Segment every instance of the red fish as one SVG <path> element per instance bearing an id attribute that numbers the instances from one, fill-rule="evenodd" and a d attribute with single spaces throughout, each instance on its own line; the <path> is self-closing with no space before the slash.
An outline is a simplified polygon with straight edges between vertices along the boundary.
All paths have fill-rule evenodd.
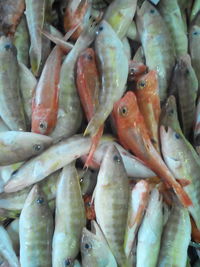
<path id="1" fill-rule="evenodd" d="M 145 162 L 147 166 L 151 168 L 160 178 L 162 178 L 166 185 L 172 187 L 182 204 L 187 207 L 193 204 L 189 197 L 178 182 L 176 180 L 172 174 L 163 161 L 160 155 L 156 150 L 152 144 L 145 123 L 144 119 L 139 109 L 136 97 L 133 92 L 129 91 L 125 95 L 122 99 L 115 103 L 113 111 L 113 114 L 116 125 L 117 131 L 118 136 L 121 143 L 126 149 L 130 149 L 136 156 Z"/>
<path id="2" fill-rule="evenodd" d="M 90 121 L 95 112 L 96 108 L 98 104 L 98 99 L 100 87 L 99 75 L 96 62 L 95 53 L 93 49 L 92 48 L 88 48 L 81 54 L 77 62 L 77 79 L 76 77 L 77 89 L 79 94 L 83 109 L 86 115 L 87 120 Z M 92 138 L 92 143 L 89 154 L 85 163 L 86 168 L 92 164 L 92 158 L 94 153 L 103 133 L 103 130 L 104 126 L 101 126 L 98 131 L 96 135 Z"/>
<path id="3" fill-rule="evenodd" d="M 128 80 L 131 81 L 137 81 L 143 73 L 144 74 L 147 70 L 147 66 L 142 63 L 132 60 L 130 60 L 129 63 L 129 71 Z"/>
<path id="4" fill-rule="evenodd" d="M 160 153 L 159 137 L 159 133 L 158 128 L 160 115 L 161 111 L 160 104 L 159 92 L 158 83 L 157 72 L 153 70 L 151 70 L 146 74 L 142 75 L 138 80 L 137 83 L 136 92 L 137 102 L 140 110 L 144 118 L 145 123 L 149 132 L 150 138 L 154 146 L 159 153 Z"/>
<path id="5" fill-rule="evenodd" d="M 92 196 L 88 195 L 86 195 L 83 197 L 86 211 L 86 218 L 89 220 L 95 220 L 96 216 L 94 206 L 94 202 L 92 202 Z"/>

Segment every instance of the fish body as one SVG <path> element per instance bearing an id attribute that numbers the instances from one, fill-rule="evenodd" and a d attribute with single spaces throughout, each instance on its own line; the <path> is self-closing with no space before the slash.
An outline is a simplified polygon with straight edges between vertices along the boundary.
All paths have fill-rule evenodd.
<path id="1" fill-rule="evenodd" d="M 32 112 L 32 124 L 31 131 L 36 133 L 43 134 L 50 134 L 56 125 L 58 109 L 58 86 L 60 74 L 61 64 L 63 54 L 61 49 L 57 45 L 52 51 L 47 60 L 41 74 L 39 81 L 36 87 L 35 92 L 33 99 L 32 106 L 33 111 Z"/>
<path id="2" fill-rule="evenodd" d="M 186 207 L 191 205 L 192 203 L 188 196 L 169 170 L 159 154 L 155 149 L 150 140 L 143 117 L 139 109 L 136 98 L 135 94 L 129 90 L 124 97 L 115 104 L 113 112 L 120 142 L 133 153 L 139 158 L 144 161 L 146 165 L 152 169 L 158 176 L 164 180 L 166 184 L 171 186 L 181 201 Z"/>
<path id="3" fill-rule="evenodd" d="M 97 56 L 97 60 L 99 63 L 99 67 L 101 75 L 101 92 L 99 96 L 99 104 L 97 107 L 94 115 L 90 121 L 86 129 L 84 134 L 88 134 L 94 136 L 105 121 L 109 115 L 112 110 L 114 103 L 122 96 L 127 79 L 128 75 L 128 60 L 123 48 L 123 44 L 114 31 L 110 25 L 104 20 L 99 24 L 98 33 L 95 43 L 95 49 Z"/>
<path id="4" fill-rule="evenodd" d="M 77 76 L 76 80 L 77 88 L 79 94 L 83 109 L 86 115 L 87 120 L 90 121 L 90 120 L 94 114 L 98 104 L 98 98 L 100 90 L 100 87 L 99 74 L 97 69 L 95 51 L 91 48 L 87 48 L 79 57 L 77 63 Z M 86 161 L 85 166 L 89 166 L 90 163 L 97 146 L 103 133 L 103 125 L 98 131 L 96 135 L 92 138 L 92 144 L 88 157 Z"/>
<path id="5" fill-rule="evenodd" d="M 194 141 L 196 148 L 196 149 L 198 152 L 199 154 L 200 150 L 200 98 L 198 98 L 196 110 L 195 120 L 194 133 Z"/>
<path id="6" fill-rule="evenodd" d="M 16 219 L 9 224 L 6 229 L 12 241 L 13 248 L 17 256 L 19 255 L 19 246 L 20 248 L 19 239 L 19 218 Z"/>
<path id="7" fill-rule="evenodd" d="M 20 216 L 19 226 L 20 246 L 20 261 L 21 267 L 39 267 L 41 266 L 46 267 L 50 267 L 52 262 L 51 257 L 51 246 L 53 231 L 53 217 L 45 196 L 37 185 L 34 185 L 29 194 L 26 200 Z"/>
<path id="8" fill-rule="evenodd" d="M 86 218 L 84 204 L 80 187 L 79 180 L 76 169 L 73 162 L 62 169 L 62 173 L 61 171 L 60 179 L 58 183 L 56 201 L 56 207 L 55 228 L 53 238 L 52 247 L 52 251 L 53 262 L 52 266 L 55 267 L 66 265 L 68 266 L 67 262 L 72 263 L 76 257 L 79 251 L 80 247 L 80 243 L 82 231 L 83 228 L 86 224 Z"/>
<path id="9" fill-rule="evenodd" d="M 141 39 L 142 47 L 143 47 L 146 60 L 146 64 L 150 70 L 156 70 L 158 74 L 159 86 L 159 92 L 160 98 L 162 102 L 166 99 L 167 94 L 167 90 L 171 76 L 172 70 L 174 66 L 175 60 L 173 43 L 169 32 L 163 19 L 157 9 L 147 1 L 144 1 L 140 9 L 138 9 L 136 18 L 137 28 Z"/>
<path id="10" fill-rule="evenodd" d="M 1 101 L 0 110 L 0 116 L 11 130 L 20 131 L 26 131 L 26 126 L 24 113 L 23 106 L 20 94 L 19 68 L 16 55 L 16 49 L 9 37 L 1 36 L 0 39 L 0 103 Z"/>
<path id="11" fill-rule="evenodd" d="M 160 248 L 161 238 L 163 227 L 163 214 L 162 207 L 163 209 L 162 201 L 162 197 L 157 189 L 153 189 L 151 193 L 149 202 L 146 211 L 145 215 L 138 232 L 137 252 L 136 259 L 136 266 L 139 267 L 147 266 L 151 267 L 156 266 L 156 265 L 158 258 Z"/>
<path id="12" fill-rule="evenodd" d="M 46 2 L 45 0 L 38 1 L 30 0 L 25 0 L 26 8 L 25 14 L 26 16 L 30 37 L 30 41 L 31 43 L 29 52 L 31 67 L 32 71 L 35 76 L 39 76 L 39 71 L 42 58 L 42 40 L 41 29 L 43 29 L 44 25 Z"/>
<path id="13" fill-rule="evenodd" d="M 112 27 L 120 39 L 123 39 L 125 36 L 132 21 L 135 14 L 136 9 L 137 5 L 137 0 L 114 0 L 109 6 L 106 10 L 104 14 L 104 20 L 106 20 Z"/>
<path id="14" fill-rule="evenodd" d="M 144 118 L 146 126 L 149 131 L 149 134 L 151 141 L 158 152 L 160 153 L 159 136 L 158 125 L 161 111 L 160 104 L 159 91 L 158 84 L 157 75 L 156 71 L 151 71 L 146 74 L 142 75 L 137 82 L 137 87 L 136 92 L 137 102 L 140 110 Z"/>
<path id="15" fill-rule="evenodd" d="M 187 252 L 189 244 L 191 237 L 191 225 L 188 210 L 178 203 L 176 201 L 173 206 L 168 220 L 163 231 L 159 256 L 157 266 L 159 267 L 176 266 L 185 267 L 187 259 Z"/>
<path id="16" fill-rule="evenodd" d="M 126 266 L 122 264 L 124 264 L 126 260 L 125 255 L 123 248 L 124 239 L 126 224 L 128 208 L 129 188 L 128 184 L 128 180 L 123 164 L 121 157 L 118 151 L 114 146 L 110 146 L 107 150 L 101 165 L 97 180 L 97 184 L 95 190 L 94 200 L 96 216 L 97 223 L 98 223 L 118 264 L 121 266 Z"/>

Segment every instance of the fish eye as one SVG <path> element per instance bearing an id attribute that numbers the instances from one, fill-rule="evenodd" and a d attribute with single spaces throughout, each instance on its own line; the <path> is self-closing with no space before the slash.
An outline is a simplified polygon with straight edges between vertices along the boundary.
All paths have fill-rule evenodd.
<path id="1" fill-rule="evenodd" d="M 90 60 L 94 59 L 93 58 L 91 55 L 87 55 L 87 59 Z"/>
<path id="2" fill-rule="evenodd" d="M 180 139 L 181 138 L 179 134 L 177 133 L 175 133 L 175 137 L 176 139 Z"/>
<path id="3" fill-rule="evenodd" d="M 154 14 L 155 12 L 154 8 L 153 10 L 152 8 L 150 11 L 151 14 Z"/>
<path id="4" fill-rule="evenodd" d="M 195 31 L 194 30 L 193 35 L 198 35 L 198 33 L 199 32 Z"/>
<path id="5" fill-rule="evenodd" d="M 43 197 L 40 197 L 35 201 L 40 205 L 44 203 L 44 198 Z"/>
<path id="6" fill-rule="evenodd" d="M 113 158 L 114 161 L 118 163 L 122 162 L 121 161 L 121 159 L 118 155 L 114 155 Z"/>
<path id="7" fill-rule="evenodd" d="M 42 122 L 42 120 L 39 124 L 40 129 L 47 129 L 47 123 L 46 122 Z"/>
<path id="8" fill-rule="evenodd" d="M 189 70 L 187 68 L 185 71 L 185 75 L 188 75 L 189 74 Z"/>
<path id="9" fill-rule="evenodd" d="M 135 73 L 135 69 L 134 68 L 130 68 L 130 75 L 133 75 Z"/>
<path id="10" fill-rule="evenodd" d="M 72 259 L 69 258 L 64 261 L 64 266 L 70 266 L 72 263 Z"/>
<path id="11" fill-rule="evenodd" d="M 172 109 L 170 109 L 168 113 L 169 113 L 170 117 L 171 116 L 174 114 L 174 110 Z"/>
<path id="12" fill-rule="evenodd" d="M 11 175 L 12 176 L 16 174 L 17 174 L 18 170 L 18 169 L 14 171 L 13 171 Z"/>
<path id="13" fill-rule="evenodd" d="M 87 250 L 91 250 L 92 248 L 91 242 L 90 244 L 89 242 L 84 244 L 84 248 Z"/>
<path id="14" fill-rule="evenodd" d="M 33 147 L 34 150 L 36 151 L 40 151 L 41 149 L 41 145 L 39 144 L 35 144 Z"/>
<path id="15" fill-rule="evenodd" d="M 5 44 L 4 48 L 8 51 L 10 48 L 11 50 L 12 44 L 10 43 L 6 43 L 8 44 Z"/>
<path id="16" fill-rule="evenodd" d="M 119 108 L 119 111 L 120 115 L 125 116 L 127 116 L 128 112 L 128 108 L 125 106 L 121 106 L 123 107 Z"/>
<path id="17" fill-rule="evenodd" d="M 146 86 L 146 82 L 143 80 L 139 82 L 138 85 L 138 89 L 142 89 Z"/>
<path id="18" fill-rule="evenodd" d="M 103 26 L 100 26 L 98 30 L 101 31 L 104 29 Z"/>

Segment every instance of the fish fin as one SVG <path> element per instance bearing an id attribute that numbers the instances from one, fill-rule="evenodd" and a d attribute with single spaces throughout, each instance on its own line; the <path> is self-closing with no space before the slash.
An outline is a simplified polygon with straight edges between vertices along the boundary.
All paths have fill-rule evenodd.
<path id="1" fill-rule="evenodd" d="M 94 137 L 97 133 L 99 130 L 101 123 L 98 119 L 98 116 L 95 116 L 95 114 L 89 122 L 87 126 L 85 131 L 84 132 L 83 136 L 90 135 L 92 137 Z"/>
<path id="2" fill-rule="evenodd" d="M 172 185 L 173 189 L 174 190 L 176 194 L 183 206 L 187 208 L 188 207 L 193 205 L 193 204 L 189 196 L 188 195 L 183 189 L 178 182 L 174 182 Z"/>
<path id="3" fill-rule="evenodd" d="M 89 154 L 87 157 L 84 167 L 86 166 L 86 167 L 90 166 L 93 160 L 93 156 L 98 145 L 100 140 L 103 133 L 104 126 L 101 126 L 99 129 L 99 130 L 96 135 L 92 138 L 92 144 L 90 149 Z"/>
<path id="4" fill-rule="evenodd" d="M 183 187 L 184 187 L 191 184 L 191 181 L 187 179 L 184 179 L 176 178 L 177 182 Z"/>

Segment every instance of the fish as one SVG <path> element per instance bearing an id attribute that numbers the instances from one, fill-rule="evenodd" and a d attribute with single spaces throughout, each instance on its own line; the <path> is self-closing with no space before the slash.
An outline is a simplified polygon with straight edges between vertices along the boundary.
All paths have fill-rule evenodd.
<path id="1" fill-rule="evenodd" d="M 187 256 L 187 252 L 189 244 L 191 237 L 191 225 L 188 210 L 181 205 L 177 200 L 173 205 L 168 221 L 164 228 L 162 236 L 160 250 L 157 265 L 158 267 L 165 266 L 186 266 Z"/>
<path id="2" fill-rule="evenodd" d="M 145 123 L 147 128 L 149 131 L 149 135 L 152 143 L 157 151 L 160 153 L 159 135 L 159 131 L 158 128 L 160 115 L 161 111 L 159 93 L 158 80 L 157 76 L 157 72 L 152 70 L 152 71 L 147 72 L 149 73 L 143 75 L 138 79 L 135 93 L 137 98 L 137 102 L 140 110 L 144 118 Z"/>
<path id="3" fill-rule="evenodd" d="M 156 266 L 157 261 L 158 259 L 161 241 L 161 239 L 163 228 L 163 214 L 162 207 L 163 209 L 162 201 L 162 197 L 159 193 L 158 189 L 154 188 L 151 193 L 147 208 L 142 222 L 138 232 L 137 250 L 136 257 L 136 265 L 137 267 L 150 266 Z"/>
<path id="4" fill-rule="evenodd" d="M 0 145 L 1 149 L 0 158 L 0 166 L 3 166 L 13 164 L 27 159 L 39 154 L 48 147 L 52 144 L 52 138 L 41 135 L 28 132 L 12 131 L 7 131 L 5 132 L 1 132 L 0 135 Z"/>
<path id="5" fill-rule="evenodd" d="M 116 146 L 122 158 L 125 169 L 128 176 L 128 177 L 137 178 L 141 178 L 143 179 L 156 176 L 156 174 L 146 166 L 144 162 L 134 156 L 126 150 L 119 144 L 113 140 L 112 139 L 108 139 L 107 141 L 101 144 L 97 147 L 97 149 L 94 154 L 92 163 L 89 167 L 95 170 L 99 168 L 103 159 L 108 146 L 112 144 Z M 84 157 L 82 157 L 83 162 L 84 161 Z"/>
<path id="6" fill-rule="evenodd" d="M 56 198 L 56 208 L 55 223 L 55 227 L 52 244 L 52 267 L 63 266 L 73 266 L 73 262 L 78 254 L 80 246 L 80 242 L 82 233 L 82 229 L 86 226 L 86 218 L 84 204 L 80 187 L 79 180 L 76 169 L 73 162 L 63 168 L 60 177 L 58 184 Z"/>
<path id="7" fill-rule="evenodd" d="M 6 228 L 8 234 L 12 242 L 13 248 L 17 256 L 19 256 L 19 246 L 20 248 L 19 239 L 19 218 L 17 218 L 11 222 Z"/>
<path id="8" fill-rule="evenodd" d="M 67 137 L 71 136 L 76 133 L 81 124 L 82 120 L 82 111 L 80 102 L 77 91 L 76 85 L 75 74 L 74 76 L 76 63 L 79 56 L 93 41 L 96 33 L 97 21 L 91 17 L 89 22 L 76 42 L 72 50 L 68 53 L 63 62 L 60 73 L 59 88 L 59 99 L 58 120 L 57 124 L 51 136 L 55 139 L 62 139 L 63 137 Z"/>
<path id="9" fill-rule="evenodd" d="M 134 41 L 137 41 L 141 40 L 139 38 L 138 32 L 137 30 L 135 21 L 133 20 L 129 26 L 127 32 L 127 34 L 126 34 L 128 38 Z"/>
<path id="10" fill-rule="evenodd" d="M 161 102 L 164 102 L 167 96 L 167 88 L 168 88 L 172 72 L 175 62 L 175 53 L 173 45 L 173 41 L 171 37 L 170 33 L 161 15 L 155 7 L 145 0 L 142 5 L 140 9 L 137 10 L 136 17 L 136 23 L 142 45 L 146 59 L 146 63 L 147 67 L 151 70 L 156 70 L 158 74 L 159 88 L 159 93 Z"/>
<path id="11" fill-rule="evenodd" d="M 178 108 L 180 120 L 184 135 L 188 138 L 189 138 L 191 131 L 193 127 L 196 107 L 196 102 L 198 90 L 198 81 L 194 70 L 191 64 L 191 60 L 189 55 L 187 54 L 178 59 L 174 71 L 172 79 L 171 89 L 173 90 L 175 95 L 177 96 L 178 102 Z"/>
<path id="12" fill-rule="evenodd" d="M 137 5 L 137 0 L 114 0 L 108 7 L 105 11 L 103 18 L 105 20 L 110 24 L 120 39 L 123 39 L 126 35 L 126 34 L 135 14 L 136 9 Z"/>
<path id="13" fill-rule="evenodd" d="M 137 62 L 142 63 L 145 65 L 146 63 L 144 62 L 146 62 L 143 48 L 141 47 L 143 46 L 139 46 L 139 47 L 135 52 L 133 59 L 133 61 Z"/>
<path id="14" fill-rule="evenodd" d="M 122 40 L 124 50 L 127 56 L 128 60 L 132 59 L 131 58 L 131 47 L 129 41 L 127 37 L 124 37 Z"/>
<path id="15" fill-rule="evenodd" d="M 199 191 L 200 185 L 199 173 L 200 171 L 200 165 L 198 156 L 190 143 L 189 143 L 181 132 L 177 132 L 168 126 L 161 126 L 160 131 L 161 140 L 162 146 L 162 153 L 165 161 L 167 165 L 173 174 L 177 179 L 184 179 L 190 182 L 184 189 L 192 201 L 193 205 L 187 208 L 192 216 L 193 217 L 198 228 L 200 231 L 200 209 L 199 211 L 200 203 Z"/>
<path id="16" fill-rule="evenodd" d="M 24 206 L 20 215 L 19 224 L 20 251 L 20 261 L 21 267 L 32 267 L 39 266 L 50 267 L 52 262 L 51 255 L 51 245 L 53 233 L 53 218 L 52 214 L 45 197 L 38 185 L 34 185 L 29 194 L 25 202 Z"/>
<path id="17" fill-rule="evenodd" d="M 30 46 L 29 53 L 30 59 L 31 69 L 34 75 L 37 76 L 39 75 L 41 61 L 42 59 L 42 37 L 41 30 L 42 30 L 44 26 L 45 14 L 45 9 L 46 1 L 44 0 L 37 2 L 33 0 L 25 0 L 26 8 L 25 12 L 30 38 Z"/>
<path id="18" fill-rule="evenodd" d="M 194 142 L 197 152 L 200 153 L 200 97 L 199 97 L 197 102 L 196 111 L 195 118 L 194 133 Z"/>
<path id="19" fill-rule="evenodd" d="M 20 267 L 19 262 L 15 252 L 13 248 L 12 242 L 8 233 L 5 228 L 1 225 L 0 226 L 0 254 L 8 263 L 10 267 Z"/>
<path id="20" fill-rule="evenodd" d="M 83 30 L 84 26 L 84 21 L 86 14 L 87 16 L 91 13 L 90 8 L 91 10 L 90 4 L 88 0 L 69 0 L 67 3 L 67 5 L 65 11 L 63 25 L 64 23 L 64 29 L 66 32 L 76 24 L 80 23 L 79 27 L 78 28 L 73 34 L 71 37 L 72 40 L 75 41 L 77 40 Z"/>
<path id="21" fill-rule="evenodd" d="M 188 41 L 187 34 L 185 30 L 184 22 L 182 17 L 181 10 L 178 4 L 178 0 L 161 0 L 158 5 L 158 9 L 160 12 L 171 34 L 174 45 L 175 51 L 177 58 L 186 54 L 187 54 L 188 48 Z"/>
<path id="22" fill-rule="evenodd" d="M 20 19 L 23 14 L 25 7 L 25 0 L 2 0 L 0 3 L 1 22 L 0 31 L 1 32 L 2 32 L 6 35 L 11 34 L 9 35 L 13 35 L 15 33 L 17 25 L 19 24 Z"/>
<path id="23" fill-rule="evenodd" d="M 128 212 L 127 222 L 125 235 L 124 248 L 126 255 L 127 259 L 128 258 L 130 257 L 134 246 L 134 242 L 136 241 L 136 237 L 138 229 L 142 221 L 143 216 L 147 207 L 148 202 L 149 198 L 150 188 L 149 183 L 144 180 L 139 180 L 141 181 L 137 182 L 135 186 L 131 189 L 129 201 Z"/>
<path id="24" fill-rule="evenodd" d="M 60 75 L 61 66 L 63 53 L 60 47 L 56 46 L 52 51 L 49 56 L 46 62 L 39 80 L 37 84 L 32 102 L 32 118 L 31 131 L 35 133 L 47 135 L 51 133 L 55 126 L 56 125 L 58 109 L 58 99 L 59 95 L 58 90 L 58 86 Z"/>
<path id="25" fill-rule="evenodd" d="M 82 235 L 81 243 L 81 247 L 82 263 L 83 267 L 91 267 L 96 266 L 103 267 L 107 266 L 108 267 L 117 267 L 117 264 L 115 259 L 108 245 L 106 240 L 101 231 L 99 227 L 95 221 L 91 221 L 95 226 L 95 232 L 90 232 L 87 228 L 83 228 Z"/>
<path id="26" fill-rule="evenodd" d="M 4 187 L 4 192 L 15 192 L 44 179 L 46 177 L 52 173 L 62 168 L 66 165 L 70 163 L 74 160 L 88 153 L 91 145 L 91 139 L 87 137 L 82 137 L 81 135 L 77 135 L 59 142 L 53 145 L 49 148 L 39 155 L 31 159 L 24 164 L 15 172 L 11 175 L 11 179 Z M 29 179 L 26 178 L 29 177 Z"/>
<path id="27" fill-rule="evenodd" d="M 161 157 L 152 144 L 145 124 L 144 119 L 139 109 L 137 102 L 136 96 L 132 91 L 128 91 L 123 98 L 116 103 L 114 107 L 113 114 L 115 121 L 118 133 L 119 141 L 126 149 L 130 149 L 132 153 L 136 155 L 140 159 L 144 161 L 146 165 L 154 171 L 168 186 L 172 187 L 175 192 L 183 205 L 187 207 L 193 204 L 187 194 L 176 180 L 164 162 Z"/>
<path id="28" fill-rule="evenodd" d="M 3 120 L 10 129 L 16 131 L 26 131 L 26 125 L 24 111 L 22 102 L 20 94 L 19 68 L 16 55 L 16 49 L 12 42 L 10 37 L 1 36 L 0 39 L 0 99 L 1 103 L 0 108 L 0 115 Z"/>
<path id="29" fill-rule="evenodd" d="M 81 53 L 77 61 L 77 65 L 76 78 L 77 89 L 82 105 L 82 107 L 85 113 L 87 120 L 90 121 L 90 120 L 94 114 L 98 104 L 98 98 L 100 90 L 100 84 L 99 75 L 96 62 L 96 56 L 94 50 L 91 48 L 87 48 L 86 50 Z M 104 126 L 101 126 L 98 131 L 96 135 L 92 138 L 92 145 L 87 159 L 84 166 L 87 167 L 89 166 L 92 159 L 94 153 L 103 133 Z"/>
<path id="30" fill-rule="evenodd" d="M 122 96 L 124 92 L 124 88 L 127 80 L 128 74 L 128 60 L 123 48 L 123 44 L 122 43 L 110 25 L 104 19 L 98 27 L 98 34 L 95 41 L 95 50 L 97 57 L 98 66 L 100 70 L 101 76 L 101 91 L 99 97 L 99 104 L 97 107 L 94 115 L 87 126 L 84 135 L 89 135 L 93 137 L 98 131 L 109 115 L 113 108 L 114 103 Z"/>
<path id="31" fill-rule="evenodd" d="M 132 82 L 133 81 L 138 81 L 141 76 L 147 71 L 147 67 L 142 62 L 138 62 L 134 60 L 130 60 L 129 63 L 129 71 L 128 80 Z"/>
<path id="32" fill-rule="evenodd" d="M 190 15 L 190 23 L 192 23 L 195 19 L 200 10 L 200 1 L 199 0 L 195 0 L 192 6 L 192 9 Z"/>
<path id="33" fill-rule="evenodd" d="M 117 149 L 114 145 L 110 145 L 107 150 L 102 161 L 97 180 L 97 184 L 95 189 L 94 198 L 94 203 L 96 216 L 96 220 L 100 227 L 117 262 L 121 266 L 125 266 L 126 259 L 125 254 L 123 248 L 124 238 L 126 227 L 126 223 L 128 211 L 129 191 L 128 178 L 125 171 L 123 164 L 122 159 Z"/>
<path id="34" fill-rule="evenodd" d="M 37 80 L 33 74 L 26 66 L 26 65 L 21 62 L 19 62 L 19 69 L 20 85 L 22 100 L 24 108 L 26 124 L 28 129 L 30 129 L 31 125 L 32 111 L 32 98 L 34 94 L 35 89 L 37 84 Z"/>
<path id="35" fill-rule="evenodd" d="M 91 200 L 93 200 L 92 198 L 92 194 L 91 196 L 86 194 L 85 194 L 83 198 L 84 199 L 84 203 L 85 207 L 86 215 L 87 220 L 95 220 L 96 216 L 94 208 L 94 202 Z"/>
<path id="36" fill-rule="evenodd" d="M 192 25 L 189 31 L 189 50 L 191 59 L 191 63 L 194 70 L 197 78 L 198 80 L 198 94 L 199 96 L 200 88 L 200 59 L 199 54 L 200 52 L 198 44 L 200 40 L 200 25 Z"/>
<path id="37" fill-rule="evenodd" d="M 30 40 L 27 23 L 25 15 L 24 14 L 21 18 L 19 23 L 16 29 L 13 42 L 17 50 L 17 56 L 18 62 L 20 62 L 29 67 L 29 56 Z"/>

